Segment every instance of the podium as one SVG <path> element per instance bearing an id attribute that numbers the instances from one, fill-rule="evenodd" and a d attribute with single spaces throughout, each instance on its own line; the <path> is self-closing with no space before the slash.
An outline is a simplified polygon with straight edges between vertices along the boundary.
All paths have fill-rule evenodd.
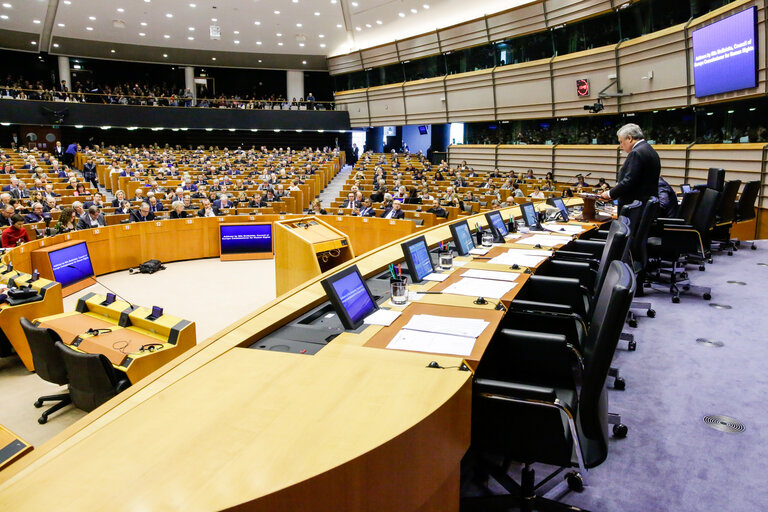
<path id="1" fill-rule="evenodd" d="M 278 296 L 354 257 L 353 249 L 346 234 L 315 217 L 303 218 L 305 219 L 279 221 L 274 223 L 274 238 L 276 281 L 276 291 Z"/>
<path id="2" fill-rule="evenodd" d="M 595 206 L 595 201 L 601 197 L 595 194 L 582 193 L 577 195 L 577 197 L 581 198 L 583 202 L 583 207 L 579 221 L 588 222 L 604 222 L 609 221 L 613 218 L 609 215 L 598 213 Z"/>

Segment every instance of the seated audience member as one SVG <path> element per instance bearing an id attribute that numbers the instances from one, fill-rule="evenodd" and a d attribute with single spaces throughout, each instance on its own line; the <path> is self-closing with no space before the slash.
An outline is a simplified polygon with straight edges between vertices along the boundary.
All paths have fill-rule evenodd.
<path id="1" fill-rule="evenodd" d="M 263 208 L 268 206 L 267 202 L 263 198 L 260 192 L 255 192 L 250 202 L 249 201 L 249 206 L 255 208 Z"/>
<path id="2" fill-rule="evenodd" d="M 535 179 L 534 173 L 532 169 L 528 169 L 526 174 L 525 178 L 531 180 Z"/>
<path id="3" fill-rule="evenodd" d="M 44 193 L 45 197 L 60 197 L 60 194 L 55 193 L 53 189 L 53 185 L 49 183 L 44 185 L 45 191 Z"/>
<path id="4" fill-rule="evenodd" d="M 320 215 L 326 215 L 327 211 L 326 210 L 322 208 L 320 199 L 315 199 L 312 203 L 312 213 Z"/>
<path id="5" fill-rule="evenodd" d="M 497 199 L 493 199 L 490 206 L 492 210 L 497 210 L 501 208 L 501 204 L 499 200 Z"/>
<path id="6" fill-rule="evenodd" d="M 76 201 L 72 203 L 72 206 L 75 211 L 78 218 L 85 214 L 86 212 L 83 205 L 80 201 Z"/>
<path id="7" fill-rule="evenodd" d="M 3 248 L 12 248 L 22 243 L 29 242 L 29 237 L 25 227 L 24 226 L 24 219 L 21 215 L 15 214 L 11 217 L 12 224 L 3 230 L 0 238 L 1 244 Z"/>
<path id="8" fill-rule="evenodd" d="M 202 200 L 202 207 L 197 212 L 198 217 L 215 217 L 221 214 L 218 207 L 214 206 L 209 199 L 206 198 Z"/>
<path id="9" fill-rule="evenodd" d="M 169 217 L 172 219 L 187 218 L 189 215 L 187 211 L 185 211 L 184 203 L 178 200 L 173 202 L 171 206 L 172 208 L 171 212 Z"/>
<path id="10" fill-rule="evenodd" d="M 412 187 L 409 192 L 408 196 L 405 200 L 405 204 L 421 204 L 423 200 L 419 197 L 417 188 L 413 187 Z"/>
<path id="11" fill-rule="evenodd" d="M 142 203 L 137 210 L 131 210 L 130 219 L 131 222 L 141 222 L 154 221 L 155 217 L 154 213 L 150 212 L 150 205 L 147 203 Z"/>
<path id="12" fill-rule="evenodd" d="M 441 218 L 448 218 L 448 212 L 440 204 L 439 200 L 434 199 L 432 203 L 432 207 L 427 210 L 427 213 L 433 213 L 436 217 Z"/>
<path id="13" fill-rule="evenodd" d="M 219 198 L 212 202 L 214 206 L 219 209 L 225 209 L 234 208 L 235 204 L 232 202 L 227 194 L 222 192 L 219 196 Z"/>
<path id="14" fill-rule="evenodd" d="M 523 192 L 520 188 L 518 183 L 516 182 L 512 184 L 513 190 L 513 197 L 521 197 L 519 198 L 525 197 L 524 193 Z"/>
<path id="15" fill-rule="evenodd" d="M 69 178 L 68 179 L 68 184 L 65 189 L 71 190 L 69 189 L 73 190 L 76 189 L 77 185 L 77 178 L 73 176 Z"/>
<path id="16" fill-rule="evenodd" d="M 275 196 L 274 191 L 271 189 L 266 191 L 266 195 L 265 199 L 267 203 L 277 202 L 281 202 L 281 200 L 279 197 Z"/>
<path id="17" fill-rule="evenodd" d="M 531 194 L 530 197 L 534 199 L 545 199 L 545 195 L 537 184 L 535 187 L 534 185 L 534 190 Z"/>
<path id="18" fill-rule="evenodd" d="M 94 228 L 102 226 L 106 226 L 106 222 L 104 216 L 98 207 L 92 204 L 88 209 L 85 215 L 79 218 L 77 229 L 85 229 Z"/>
<path id="19" fill-rule="evenodd" d="M 117 214 L 126 214 L 130 215 L 131 211 L 131 204 L 128 200 L 123 200 L 120 205 L 116 208 L 114 213 Z"/>
<path id="20" fill-rule="evenodd" d="M 678 207 L 678 202 L 676 194 L 674 190 L 663 178 L 659 177 L 658 184 L 658 194 L 659 206 L 657 214 L 657 218 L 670 218 L 676 215 Z"/>
<path id="21" fill-rule="evenodd" d="M 355 198 L 355 194 L 351 192 L 347 195 L 347 198 L 343 203 L 341 207 L 344 208 L 355 208 L 361 206 L 356 202 Z"/>
<path id="22" fill-rule="evenodd" d="M 365 198 L 362 202 L 362 206 L 354 211 L 353 210 L 353 214 L 358 215 L 362 217 L 374 217 L 376 214 L 371 202 L 370 198 Z"/>
<path id="23" fill-rule="evenodd" d="M 404 212 L 401 209 L 401 203 L 398 201 L 393 201 L 391 206 L 387 207 L 384 212 L 381 216 L 382 218 L 391 219 L 403 219 L 405 216 Z"/>
<path id="24" fill-rule="evenodd" d="M 83 207 L 87 210 L 91 206 L 96 206 L 103 210 L 105 204 L 100 193 L 94 193 L 92 200 L 83 202 Z"/>
<path id="25" fill-rule="evenodd" d="M 135 192 L 135 196 L 130 200 L 133 201 L 145 201 L 146 199 L 144 196 L 143 191 L 141 188 L 137 188 Z"/>
<path id="26" fill-rule="evenodd" d="M 33 223 L 42 222 L 46 219 L 43 212 L 43 204 L 37 202 L 32 205 L 32 211 L 26 215 L 24 219 L 25 223 Z"/>
<path id="27" fill-rule="evenodd" d="M 148 198 L 148 203 L 147 203 L 150 207 L 150 212 L 154 213 L 164 211 L 164 207 L 160 201 L 153 195 Z"/>
<path id="28" fill-rule="evenodd" d="M 193 210 L 197 208 L 191 203 L 191 198 L 189 195 L 185 195 L 183 200 L 184 208 L 187 210 Z"/>
<path id="29" fill-rule="evenodd" d="M 60 210 L 56 203 L 56 198 L 45 198 L 43 205 L 43 211 L 48 213 L 52 213 L 59 212 Z"/>
<path id="30" fill-rule="evenodd" d="M 123 200 L 125 200 L 125 194 L 123 190 L 117 190 L 115 193 L 115 197 L 112 201 L 112 206 L 116 208 L 120 206 Z"/>
<path id="31" fill-rule="evenodd" d="M 77 228 L 78 219 L 75 212 L 72 208 L 67 207 L 63 208 L 59 216 L 59 219 L 55 225 L 54 229 L 57 234 L 61 233 L 65 233 L 73 230 Z"/>
<path id="32" fill-rule="evenodd" d="M 573 197 L 574 195 L 572 189 L 568 188 L 565 189 L 564 188 L 561 194 L 561 197 L 567 198 L 569 197 Z"/>
<path id="33" fill-rule="evenodd" d="M 87 192 L 83 183 L 78 183 L 75 189 L 72 193 L 73 196 L 85 196 L 89 195 L 89 194 L 88 190 Z"/>
<path id="34" fill-rule="evenodd" d="M 576 178 L 575 182 L 573 184 L 574 186 L 579 187 L 579 186 L 583 188 L 591 186 L 586 182 L 585 183 L 584 176 L 581 174 L 577 174 L 575 178 Z"/>

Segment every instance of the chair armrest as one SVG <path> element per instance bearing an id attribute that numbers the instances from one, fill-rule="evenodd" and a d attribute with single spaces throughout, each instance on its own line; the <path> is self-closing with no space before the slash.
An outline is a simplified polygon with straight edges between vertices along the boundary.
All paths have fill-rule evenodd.
<path id="1" fill-rule="evenodd" d="M 521 292 L 517 297 L 521 300 L 525 300 L 551 304 L 551 303 L 564 304 L 570 306 L 576 314 L 585 317 L 589 306 L 589 292 L 583 287 L 578 279 L 558 277 L 532 275 Z"/>
<path id="2" fill-rule="evenodd" d="M 585 240 L 577 239 L 579 240 L 574 240 L 568 243 L 563 249 L 571 251 L 589 253 L 594 258 L 600 258 L 606 243 L 604 240 Z"/>
<path id="3" fill-rule="evenodd" d="M 121 379 L 118 383 L 116 387 L 116 391 L 119 393 L 125 390 L 129 387 L 131 386 L 131 385 L 130 381 L 126 379 Z"/>
<path id="4" fill-rule="evenodd" d="M 582 285 L 589 289 L 593 287 L 596 275 L 596 271 L 589 262 L 568 260 L 549 260 L 537 270 L 536 275 L 545 275 L 578 279 Z"/>
<path id="5" fill-rule="evenodd" d="M 527 401 L 532 400 L 554 403 L 557 398 L 556 392 L 554 388 L 490 379 L 477 378 L 474 382 L 474 393 L 499 394 L 509 397 Z"/>
<path id="6" fill-rule="evenodd" d="M 564 304 L 558 304 L 536 301 L 520 299 L 514 299 L 510 304 L 510 309 L 532 312 L 542 312 L 569 315 L 574 314 L 573 309 L 571 306 Z"/>
<path id="7" fill-rule="evenodd" d="M 599 266 L 599 261 L 590 253 L 565 250 L 557 250 L 553 255 L 552 260 L 572 261 L 587 262 L 595 271 Z"/>

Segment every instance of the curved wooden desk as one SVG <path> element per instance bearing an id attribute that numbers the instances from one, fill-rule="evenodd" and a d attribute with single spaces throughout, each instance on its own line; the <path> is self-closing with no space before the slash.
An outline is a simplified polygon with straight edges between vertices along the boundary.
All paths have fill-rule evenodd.
<path id="1" fill-rule="evenodd" d="M 198 345 L 108 402 L 0 475 L 0 510 L 92 510 L 107 507 L 112 510 L 158 509 L 217 510 L 449 511 L 458 509 L 459 463 L 469 445 L 471 373 L 457 370 L 425 368 L 432 359 L 444 366 L 457 366 L 461 361 L 454 357 L 385 350 L 363 346 L 381 327 L 369 326 L 361 334 L 343 333 L 313 356 L 259 351 L 244 348 L 326 300 L 318 277 L 278 298 Z M 398 240 L 340 266 L 356 263 L 364 276 L 371 276 L 403 257 Z M 422 231 L 430 245 L 451 238 L 447 224 Z M 471 218 L 485 226 L 484 215 Z M 79 485 L 63 475 L 75 475 Z"/>

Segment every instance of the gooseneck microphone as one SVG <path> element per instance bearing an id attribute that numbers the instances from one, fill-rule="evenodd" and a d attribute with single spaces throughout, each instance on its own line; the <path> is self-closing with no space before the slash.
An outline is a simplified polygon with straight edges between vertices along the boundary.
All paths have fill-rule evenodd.
<path id="1" fill-rule="evenodd" d="M 87 277 L 92 277 L 95 282 L 103 287 L 125 302 L 128 303 L 132 310 L 139 308 L 136 306 L 119 294 L 118 294 L 113 290 L 97 279 L 95 275 Z M 65 267 L 74 269 L 83 274 L 86 274 L 82 270 L 77 267 L 70 264 Z"/>

